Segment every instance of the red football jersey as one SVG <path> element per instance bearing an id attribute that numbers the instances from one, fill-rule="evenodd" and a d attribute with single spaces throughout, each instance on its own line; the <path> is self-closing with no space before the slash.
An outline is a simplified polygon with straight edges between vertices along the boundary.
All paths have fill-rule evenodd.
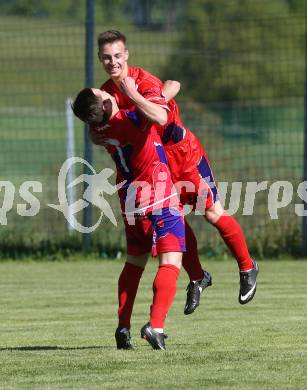
<path id="1" fill-rule="evenodd" d="M 104 145 L 107 150 L 115 162 L 117 169 L 117 183 L 125 182 L 119 193 L 123 212 L 130 213 L 145 214 L 154 210 L 169 206 L 169 199 L 177 195 L 172 182 L 161 140 L 154 125 L 150 124 L 147 120 L 134 109 L 130 110 L 120 110 L 103 126 L 95 125 L 91 126 L 93 130 L 101 132 L 104 136 Z"/>
<path id="2" fill-rule="evenodd" d="M 136 83 L 138 92 L 148 100 L 159 105 L 168 110 L 168 121 L 164 127 L 156 125 L 157 130 L 161 138 L 163 145 L 167 145 L 177 143 L 184 138 L 186 131 L 182 123 L 179 113 L 179 109 L 175 100 L 173 99 L 166 103 L 165 99 L 162 93 L 162 87 L 163 85 L 161 80 L 155 76 L 139 67 L 132 67 L 128 66 L 128 76 L 133 78 Z M 119 108 L 129 109 L 135 105 L 115 84 L 112 79 L 109 79 L 99 88 L 104 90 L 114 96 L 117 102 Z"/>

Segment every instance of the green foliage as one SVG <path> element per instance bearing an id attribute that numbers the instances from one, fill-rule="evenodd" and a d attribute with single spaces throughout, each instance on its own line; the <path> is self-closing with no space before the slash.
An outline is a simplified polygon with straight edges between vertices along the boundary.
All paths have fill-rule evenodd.
<path id="1" fill-rule="evenodd" d="M 1 7 L 4 7 L 4 11 L 8 14 L 13 15 L 26 16 L 49 17 L 60 18 L 69 17 L 72 19 L 77 19 L 84 18 L 85 12 L 85 8 L 83 0 L 63 0 L 59 1 L 39 0 L 15 0 L 3 5 L 4 4 L 0 3 Z"/>
<path id="2" fill-rule="evenodd" d="M 248 235 L 248 245 L 250 253 L 257 259 L 265 259 L 269 258 L 280 259 L 286 255 L 295 258 L 300 258 L 304 257 L 302 242 L 302 235 L 297 226 L 291 225 L 289 224 L 286 229 L 285 227 L 279 229 L 273 226 L 271 228 L 267 227 L 265 230 L 255 229 Z M 225 245 L 225 244 L 220 237 L 215 237 L 215 239 L 207 240 L 203 239 L 197 240 L 201 243 L 207 243 L 199 246 L 199 253 L 207 257 L 221 257 L 233 259 L 232 255 Z M 197 238 L 204 235 L 205 234 L 197 234 Z M 202 228 L 199 224 L 199 228 L 196 232 Z"/>
<path id="3" fill-rule="evenodd" d="M 162 29 L 165 30 L 172 29 L 173 25 L 181 22 L 183 16 L 184 2 L 186 0 L 154 0 L 156 1 L 148 0 L 131 0 L 127 1 L 126 8 L 128 13 L 136 26 L 142 27 L 147 29 L 158 30 Z"/>
<path id="4" fill-rule="evenodd" d="M 295 12 L 300 13 L 298 12 L 305 13 L 306 11 L 306 7 L 307 5 L 305 1 L 303 0 L 287 0 L 287 2 L 289 9 L 293 12 Z"/>
<path id="5" fill-rule="evenodd" d="M 131 64 L 142 66 L 160 76 L 162 67 L 168 62 L 169 77 L 185 81 L 182 90 L 184 97 L 192 96 L 197 102 L 189 100 L 182 108 L 186 124 L 198 135 L 208 151 L 219 181 L 274 180 L 283 178 L 291 181 L 301 177 L 303 152 L 303 84 L 300 80 L 304 64 L 301 60 L 301 54 L 304 47 L 304 35 L 301 31 L 302 24 L 294 25 L 295 18 L 285 5 L 279 14 L 276 9 L 272 11 L 266 6 L 267 14 L 245 21 L 245 16 L 237 12 L 230 21 L 231 11 L 234 1 L 217 2 L 204 9 L 212 14 L 212 21 L 208 16 L 205 25 L 186 24 L 176 30 L 166 34 L 164 30 L 154 32 L 149 29 L 138 29 L 126 23 L 116 25 L 127 34 L 131 56 Z M 5 55 L 0 65 L 4 89 L 0 99 L 1 113 L 0 120 L 2 149 L 0 160 L 2 180 L 13 180 L 17 191 L 21 182 L 32 179 L 42 181 L 45 190 L 41 196 L 42 206 L 57 201 L 57 175 L 60 167 L 65 158 L 65 119 L 63 111 L 66 96 L 74 96 L 84 83 L 84 29 L 81 23 L 57 23 L 45 19 L 2 16 L 0 24 L 2 37 L 0 49 Z M 74 242 L 61 236 L 66 230 L 65 221 L 53 211 L 47 215 L 42 212 L 35 218 L 15 218 L 13 209 L 9 216 L 9 227 L 17 226 L 8 239 L 0 237 L 3 257 L 43 256 L 50 257 L 66 256 L 81 250 L 81 240 Z M 279 236 L 272 233 L 271 221 L 266 218 L 266 198 L 261 209 L 249 220 L 247 236 L 253 252 L 265 257 L 269 254 L 275 257 L 283 253 L 297 254 L 299 241 L 292 228 L 282 228 Z M 168 59 L 176 48 L 176 42 L 198 30 L 200 39 L 210 37 L 213 54 L 215 38 L 219 51 L 225 47 L 225 63 L 229 74 L 215 71 L 214 66 L 224 62 L 212 60 L 210 78 L 202 71 L 202 67 L 208 65 L 207 58 L 201 57 L 204 43 L 196 50 L 192 44 L 178 52 L 174 63 Z M 201 102 L 207 98 L 205 82 L 215 88 L 212 93 L 219 95 L 225 85 L 232 85 L 235 96 L 239 99 L 254 95 L 265 99 L 258 108 L 256 102 L 250 102 L 236 111 L 222 105 L 212 113 L 204 110 Z M 205 232 L 205 223 L 202 218 L 196 230 L 199 246 L 205 254 L 227 254 L 224 243 L 217 244 L 217 232 Z M 100 238 L 108 246 L 94 244 L 94 252 L 105 256 L 125 245 L 121 228 L 107 229 L 103 226 Z M 301 99 L 294 99 L 290 96 L 281 102 L 273 100 L 265 101 L 267 91 L 275 88 L 274 93 L 291 92 L 300 81 L 300 86 L 292 93 L 302 95 Z M 276 69 L 273 75 L 263 80 L 261 56 L 263 50 L 268 56 L 276 51 L 274 63 L 267 62 L 268 70 Z M 280 38 L 278 51 L 270 39 L 274 36 L 266 25 L 272 19 L 272 32 L 277 15 L 286 17 L 278 19 Z M 250 43 L 249 54 L 245 53 L 246 47 L 235 47 L 232 43 L 231 29 L 241 37 L 237 22 L 242 24 L 242 42 Z M 76 122 L 76 154 L 83 155 L 82 123 Z M 98 149 L 95 158 L 97 170 L 111 164 Z M 301 227 L 301 220 L 289 212 L 278 221 L 279 225 L 291 219 L 295 225 Z M 96 85 L 100 85 L 105 77 L 96 59 Z M 253 127 L 264 130 L 264 139 L 255 139 Z M 110 24 L 97 25 L 97 33 L 105 29 L 115 27 Z M 219 8 L 219 4 L 224 5 L 228 15 L 227 21 Z M 36 230 L 35 239 L 22 224 Z M 240 79 L 250 87 L 242 91 Z M 232 68 L 239 65 L 238 74 L 231 74 Z M 195 71 L 193 78 L 189 78 L 189 71 L 194 66 Z M 111 9 L 111 2 L 105 3 L 104 10 Z M 196 22 L 202 13 L 194 11 Z M 230 32 L 226 33 L 223 29 L 227 24 Z M 291 12 L 299 12 L 298 8 L 291 8 Z M 250 138 L 245 137 L 250 127 Z M 256 229 L 260 226 L 262 230 L 259 235 Z M 96 10 L 102 9 L 96 1 Z M 251 42 L 257 42 L 253 51 Z M 243 123 L 239 129 L 236 121 Z M 237 82 L 232 84 L 233 77 Z"/>
<path id="6" fill-rule="evenodd" d="M 46 234 L 39 234 L 36 230 L 26 232 L 7 229 L 0 236 L 0 260 L 5 259 L 19 259 L 32 257 L 33 259 L 55 260 L 69 257 L 83 252 L 82 236 L 76 233 L 72 235 L 65 233 L 58 237 L 46 238 Z M 280 258 L 286 255 L 295 258 L 300 258 L 304 256 L 302 248 L 302 240 L 301 233 L 294 223 L 284 228 L 275 229 L 274 226 L 258 233 L 257 229 L 252 233 L 248 235 L 249 249 L 253 256 L 260 259 L 271 258 Z M 206 222 L 201 217 L 200 223 L 194 227 L 199 243 L 199 253 L 207 257 L 218 257 L 233 258 L 222 240 L 216 234 L 208 237 Z M 89 252 L 90 253 L 102 258 L 121 257 L 126 250 L 118 240 L 119 232 L 114 232 L 115 240 L 108 236 L 94 235 L 92 245 Z"/>
<path id="7" fill-rule="evenodd" d="M 76 254 L 81 254 L 83 251 L 82 237 L 77 234 L 70 235 L 66 233 L 60 237 L 45 238 L 45 234 L 40 234 L 36 231 L 18 232 L 12 229 L 8 229 L 0 234 L 0 259 L 15 259 L 30 258 L 41 260 L 56 260 L 69 257 Z M 118 242 L 113 243 L 109 239 L 107 243 L 101 243 L 103 242 L 95 237 L 89 253 L 95 254 L 97 257 L 106 258 L 115 257 L 121 254 L 123 251 Z"/>
<path id="8" fill-rule="evenodd" d="M 131 22 L 137 26 L 145 27 L 151 29 L 163 28 L 168 29 L 171 24 L 177 23 L 181 19 L 184 0 L 157 0 L 153 1 L 149 0 L 95 0 L 95 18 L 97 23 L 106 23 Z M 84 21 L 86 2 L 83 0 L 63 0 L 59 1 L 41 0 L 12 0 L 8 2 L 7 0 L 0 0 L 0 10 L 2 15 L 14 15 L 30 17 L 49 18 L 58 20 L 67 19 L 74 21 Z"/>
<path id="9" fill-rule="evenodd" d="M 66 19 L 72 21 L 80 21 L 84 22 L 85 18 L 86 4 L 85 0 L 63 0 L 59 1 L 41 0 L 13 0 L 9 2 L 0 0 L 0 8 L 2 14 L 22 16 L 30 17 L 49 18 L 57 20 L 61 20 Z M 97 22 L 117 22 L 125 17 L 124 14 L 124 7 L 125 1 L 123 0 L 114 1 L 106 0 L 95 1 L 95 16 Z"/>
<path id="10" fill-rule="evenodd" d="M 292 13 L 299 8 L 293 3 L 289 3 L 285 0 L 260 1 L 238 0 L 223 0 L 219 1 L 211 0 L 197 0 L 192 2 L 188 2 L 181 36 L 177 48 L 171 57 L 165 72 L 165 78 L 171 77 L 182 81 L 184 92 L 197 101 L 202 102 L 218 102 L 245 100 L 265 98 L 278 98 L 288 96 L 303 96 L 304 66 L 304 42 L 305 20 L 302 14 Z M 285 53 L 291 48 L 292 58 L 285 58 Z M 290 81 L 290 74 L 296 75 Z"/>

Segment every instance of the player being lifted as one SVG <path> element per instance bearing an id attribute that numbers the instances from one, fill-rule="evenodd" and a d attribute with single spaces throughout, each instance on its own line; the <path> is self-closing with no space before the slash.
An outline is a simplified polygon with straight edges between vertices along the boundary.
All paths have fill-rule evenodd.
<path id="1" fill-rule="evenodd" d="M 236 219 L 225 211 L 220 201 L 213 174 L 206 154 L 199 141 L 192 132 L 183 126 L 175 100 L 171 99 L 166 109 L 165 100 L 161 92 L 162 83 L 158 78 L 141 68 L 128 66 L 129 53 L 126 47 L 126 38 L 121 32 L 113 30 L 102 32 L 98 37 L 98 55 L 106 73 L 111 77 L 100 87 L 114 96 L 120 108 L 129 108 L 136 105 L 141 113 L 152 122 L 159 124 L 159 133 L 164 147 L 174 183 L 185 180 L 193 183 L 192 189 L 181 189 L 181 201 L 186 204 L 191 204 L 204 214 L 205 219 L 216 228 L 236 260 L 238 265 L 240 278 L 239 303 L 245 304 L 252 300 L 256 291 L 256 283 L 258 268 L 257 262 L 251 258 L 242 229 Z M 211 283 L 211 277 L 209 273 L 203 271 L 198 257 L 196 237 L 186 222 L 186 244 L 187 250 L 183 255 L 182 263 L 190 278 L 190 282 L 187 288 L 187 299 L 185 307 L 185 314 L 191 314 L 199 304 L 201 291 Z M 99 134 L 92 134 L 92 139 L 94 143 L 100 144 Z M 199 200 L 196 196 L 202 191 L 208 195 Z M 143 253 L 135 253 L 136 264 L 139 256 L 147 256 Z M 143 232 L 144 238 L 149 233 L 144 225 Z"/>
<path id="2" fill-rule="evenodd" d="M 120 110 L 114 98 L 110 95 L 98 89 L 86 88 L 79 93 L 73 104 L 73 111 L 81 120 L 91 125 L 91 131 L 99 133 L 103 139 L 102 143 L 115 162 L 117 169 L 117 183 L 125 183 L 119 190 L 121 208 L 124 219 L 128 254 L 124 269 L 120 276 L 118 295 L 119 302 L 118 315 L 118 327 L 115 334 L 118 349 L 131 349 L 130 332 L 130 322 L 133 305 L 140 279 L 148 257 L 147 255 L 152 249 L 152 234 L 142 237 L 143 226 L 142 221 L 147 220 L 146 225 L 155 235 L 154 248 L 159 257 L 160 264 L 153 285 L 153 302 L 151 306 L 149 323 L 143 326 L 141 330 L 141 336 L 147 340 L 154 349 L 165 349 L 164 323 L 176 292 L 176 283 L 181 266 L 182 258 L 182 253 L 185 249 L 185 240 L 184 221 L 177 194 L 172 182 L 161 141 L 155 127 L 135 109 L 125 110 Z M 134 262 L 134 256 L 142 250 L 146 255 L 138 258 L 138 262 Z"/>

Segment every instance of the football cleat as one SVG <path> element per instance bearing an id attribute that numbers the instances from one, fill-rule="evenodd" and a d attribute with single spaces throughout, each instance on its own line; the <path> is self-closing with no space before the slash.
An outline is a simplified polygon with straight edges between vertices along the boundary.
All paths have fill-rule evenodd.
<path id="1" fill-rule="evenodd" d="M 129 350 L 133 349 L 133 347 L 131 343 L 131 337 L 130 332 L 128 329 L 124 328 L 119 328 L 119 327 L 116 329 L 115 336 L 117 347 L 117 349 L 124 349 Z"/>
<path id="2" fill-rule="evenodd" d="M 161 349 L 159 350 L 164 350 L 166 349 L 165 344 L 165 340 L 167 337 L 167 335 L 163 333 L 160 333 L 154 330 L 148 322 L 147 324 L 146 324 L 142 327 L 141 332 L 141 338 L 146 339 L 152 347 L 152 348 L 156 350 Z"/>
<path id="3" fill-rule="evenodd" d="M 247 271 L 241 271 L 240 274 L 240 286 L 239 299 L 239 303 L 243 305 L 251 301 L 256 293 L 256 289 L 257 283 L 256 281 L 258 272 L 259 272 L 259 268 L 258 264 L 254 259 L 253 261 L 253 267 L 251 270 Z"/>
<path id="4" fill-rule="evenodd" d="M 204 274 L 203 279 L 196 281 L 191 281 L 188 285 L 186 291 L 187 289 L 187 297 L 184 312 L 185 315 L 192 314 L 199 305 L 200 301 L 201 292 L 206 288 L 212 285 L 212 278 L 210 273 L 204 270 Z"/>

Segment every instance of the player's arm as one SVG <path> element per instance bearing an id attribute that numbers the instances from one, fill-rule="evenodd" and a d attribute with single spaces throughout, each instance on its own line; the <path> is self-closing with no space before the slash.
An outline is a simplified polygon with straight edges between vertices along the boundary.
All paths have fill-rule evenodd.
<path id="1" fill-rule="evenodd" d="M 121 87 L 123 91 L 135 104 L 138 108 L 151 122 L 156 123 L 162 126 L 167 123 L 167 113 L 166 109 L 157 104 L 154 103 L 148 100 L 140 94 L 137 90 L 135 82 L 133 78 L 125 77 L 121 83 Z"/>
<path id="2" fill-rule="evenodd" d="M 162 92 L 162 93 L 165 98 L 166 102 L 170 101 L 172 99 L 177 95 L 180 90 L 181 84 L 180 86 L 180 82 L 173 80 L 166 80 L 163 85 Z"/>

